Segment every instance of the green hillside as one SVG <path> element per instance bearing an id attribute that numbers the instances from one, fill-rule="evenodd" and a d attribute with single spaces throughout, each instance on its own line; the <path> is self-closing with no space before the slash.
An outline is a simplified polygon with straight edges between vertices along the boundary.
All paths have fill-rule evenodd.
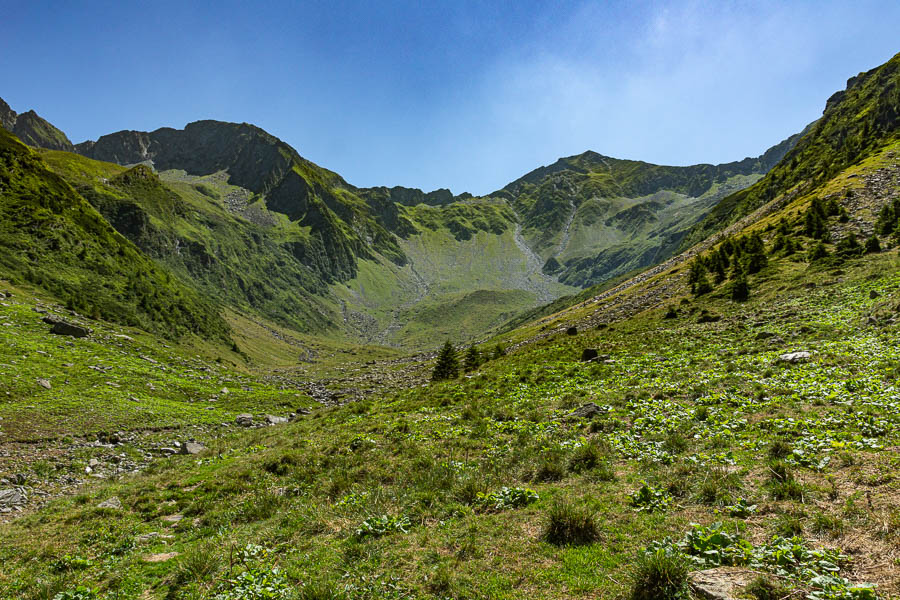
<path id="1" fill-rule="evenodd" d="M 754 186 L 725 198 L 710 213 L 682 242 L 682 250 L 687 248 L 776 198 L 806 193 L 822 185 L 838 173 L 876 152 L 888 142 L 897 138 L 900 116 L 900 53 L 885 64 L 849 79 L 845 90 L 837 92 L 828 100 L 822 117 L 808 128 L 800 141 L 765 178 Z"/>
<path id="2" fill-rule="evenodd" d="M 526 241 L 544 261 L 544 271 L 570 286 L 588 287 L 631 271 L 656 264 L 675 253 L 686 233 L 724 197 L 753 184 L 791 148 L 799 136 L 792 136 L 757 158 L 719 165 L 697 165 L 689 167 L 671 167 L 611 158 L 592 152 L 561 159 L 552 165 L 538 169 L 513 182 L 493 195 L 507 200 L 519 216 Z"/>
<path id="3" fill-rule="evenodd" d="M 5 277 L 40 286 L 72 309 L 94 319 L 101 318 L 129 325 L 135 325 L 166 336 L 193 333 L 214 339 L 225 339 L 227 327 L 214 308 L 149 260 L 132 244 L 112 228 L 96 210 L 59 177 L 50 171 L 38 155 L 4 130 L 0 130 L 0 253 L 0 262 Z"/>

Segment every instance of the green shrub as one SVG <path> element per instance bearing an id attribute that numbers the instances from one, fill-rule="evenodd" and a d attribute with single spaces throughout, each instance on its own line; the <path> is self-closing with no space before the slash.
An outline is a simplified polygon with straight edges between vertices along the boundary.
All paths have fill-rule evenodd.
<path id="1" fill-rule="evenodd" d="M 750 597 L 756 600 L 780 600 L 791 597 L 791 590 L 777 582 L 765 576 L 758 576 L 746 586 L 745 591 Z"/>
<path id="2" fill-rule="evenodd" d="M 632 583 L 630 600 L 687 600 L 689 596 L 687 581 L 687 577 L 689 570 L 689 564 L 684 555 L 676 551 L 660 548 L 649 552 L 645 552 L 640 555 L 634 565 L 631 576 Z"/>
<path id="3" fill-rule="evenodd" d="M 599 529 L 593 512 L 586 508 L 576 506 L 568 502 L 555 502 L 548 510 L 542 536 L 545 541 L 558 546 L 574 546 L 590 544 L 599 538 Z"/>

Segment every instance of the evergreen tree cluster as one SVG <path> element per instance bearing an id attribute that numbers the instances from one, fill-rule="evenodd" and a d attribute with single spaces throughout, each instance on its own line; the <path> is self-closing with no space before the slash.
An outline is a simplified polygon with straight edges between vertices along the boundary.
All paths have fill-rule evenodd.
<path id="1" fill-rule="evenodd" d="M 735 239 L 728 238 L 721 243 L 718 248 L 705 255 L 700 255 L 691 263 L 688 280 L 694 295 L 699 296 L 710 292 L 717 286 L 729 279 L 730 296 L 737 301 L 745 301 L 749 296 L 748 275 L 757 273 L 767 266 L 768 260 L 764 243 L 759 233 L 755 232 Z"/>
<path id="2" fill-rule="evenodd" d="M 880 235 L 900 237 L 900 197 L 896 197 L 881 209 L 875 225 L 875 232 Z"/>
<path id="3" fill-rule="evenodd" d="M 497 343 L 493 350 L 482 352 L 474 345 L 469 348 L 462 357 L 462 365 L 460 365 L 460 359 L 454 346 L 447 340 L 438 354 L 436 363 L 432 373 L 432 381 L 440 381 L 458 378 L 461 367 L 463 372 L 471 372 L 489 360 L 496 359 L 506 354 L 506 349 L 501 343 Z"/>

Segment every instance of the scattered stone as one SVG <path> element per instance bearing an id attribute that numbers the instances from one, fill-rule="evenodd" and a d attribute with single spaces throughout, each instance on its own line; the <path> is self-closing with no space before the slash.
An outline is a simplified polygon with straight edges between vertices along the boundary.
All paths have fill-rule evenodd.
<path id="1" fill-rule="evenodd" d="M 46 379 L 42 378 L 38 378 L 37 381 L 38 385 L 39 385 L 44 388 L 50 390 L 52 387 L 50 381 Z"/>
<path id="2" fill-rule="evenodd" d="M 0 506 L 18 506 L 26 503 L 27 498 L 23 491 L 13 488 L 0 490 Z"/>
<path id="3" fill-rule="evenodd" d="M 567 417 L 574 418 L 590 418 L 598 414 L 605 412 L 602 408 L 593 402 L 588 402 L 567 415 Z"/>
<path id="4" fill-rule="evenodd" d="M 95 468 L 101 465 L 101 463 L 98 459 L 94 458 L 89 459 L 89 465 L 91 468 Z"/>
<path id="5" fill-rule="evenodd" d="M 163 447 L 159 449 L 161 453 L 169 455 L 173 455 L 178 453 L 178 449 L 171 447 Z"/>
<path id="6" fill-rule="evenodd" d="M 221 394 L 225 395 L 229 394 L 229 391 L 227 387 L 223 387 L 220 392 Z"/>
<path id="7" fill-rule="evenodd" d="M 283 424 L 288 422 L 288 418 L 271 415 L 266 415 L 265 420 L 268 425 L 272 425 Z"/>
<path id="8" fill-rule="evenodd" d="M 791 364 L 795 364 L 799 363 L 804 362 L 811 357 L 811 353 L 804 351 L 800 351 L 798 352 L 791 352 L 780 355 L 777 357 L 778 362 L 782 362 Z"/>
<path id="9" fill-rule="evenodd" d="M 590 361 L 598 358 L 599 354 L 598 350 L 593 348 L 585 348 L 582 353 L 581 357 L 581 361 L 584 362 Z"/>
<path id="10" fill-rule="evenodd" d="M 91 333 L 90 329 L 76 325 L 63 321 L 58 321 L 51 327 L 50 334 L 69 336 L 78 338 L 82 338 L 87 336 Z"/>
<path id="11" fill-rule="evenodd" d="M 180 453 L 184 455 L 196 455 L 205 450 L 205 446 L 199 443 L 189 441 L 181 445 L 180 449 Z"/>
<path id="12" fill-rule="evenodd" d="M 180 522 L 183 518 L 183 514 L 175 514 L 171 515 L 162 516 L 160 520 L 171 523 L 176 523 Z"/>
<path id="13" fill-rule="evenodd" d="M 756 573 L 750 569 L 731 567 L 721 567 L 700 571 L 690 572 L 688 578 L 691 589 L 698 597 L 710 600 L 736 600 L 744 587 L 754 579 Z"/>
<path id="14" fill-rule="evenodd" d="M 158 364 L 158 361 L 150 357 L 144 355 L 140 355 L 139 357 L 144 360 L 151 363 L 152 364 Z"/>
<path id="15" fill-rule="evenodd" d="M 243 413 L 238 415 L 235 419 L 235 423 L 240 426 L 244 427 L 248 427 L 253 425 L 253 416 L 247 413 Z"/>
<path id="16" fill-rule="evenodd" d="M 149 555 L 144 557 L 144 561 L 153 563 L 158 562 L 164 562 L 178 556 L 180 554 L 177 552 L 170 552 L 168 553 L 164 553 Z"/>
<path id="17" fill-rule="evenodd" d="M 117 496 L 113 496 L 108 499 L 104 501 L 97 505 L 97 508 L 118 510 L 122 510 L 122 505 L 120 500 Z"/>
<path id="18" fill-rule="evenodd" d="M 570 336 L 573 336 L 577 335 L 578 331 L 577 327 L 573 326 L 568 328 L 567 327 L 566 334 Z"/>
<path id="19" fill-rule="evenodd" d="M 52 316 L 43 316 L 42 321 L 44 323 L 52 326 L 55 325 L 61 321 L 57 318 Z"/>
<path id="20" fill-rule="evenodd" d="M 134 341 L 134 339 L 130 336 L 123 334 L 115 334 L 113 337 L 127 341 Z"/>

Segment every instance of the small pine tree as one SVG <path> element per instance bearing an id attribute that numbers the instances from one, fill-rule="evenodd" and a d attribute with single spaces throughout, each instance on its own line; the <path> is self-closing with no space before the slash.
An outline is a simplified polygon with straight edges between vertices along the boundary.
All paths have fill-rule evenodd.
<path id="1" fill-rule="evenodd" d="M 829 255 L 828 251 L 823 242 L 820 241 L 808 251 L 808 261 L 813 262 L 821 260 L 827 258 Z"/>
<path id="2" fill-rule="evenodd" d="M 708 279 L 706 273 L 704 269 L 696 283 L 692 286 L 692 291 L 695 296 L 700 296 L 707 293 L 711 292 L 713 288 Z"/>
<path id="3" fill-rule="evenodd" d="M 472 345 L 467 351 L 464 357 L 463 369 L 467 372 L 473 371 L 479 367 L 481 363 L 481 354 L 476 346 Z"/>
<path id="4" fill-rule="evenodd" d="M 806 212 L 805 217 L 805 231 L 806 235 L 815 239 L 826 239 L 827 230 L 825 220 L 826 216 L 821 200 L 815 197 Z"/>
<path id="5" fill-rule="evenodd" d="M 438 353 L 437 360 L 432 375 L 432 381 L 438 381 L 450 379 L 455 379 L 458 375 L 459 366 L 456 351 L 448 339 Z"/>
<path id="6" fill-rule="evenodd" d="M 746 275 L 743 270 L 738 270 L 730 285 L 731 300 L 738 302 L 745 302 L 749 297 L 749 287 Z"/>
<path id="7" fill-rule="evenodd" d="M 875 226 L 876 233 L 883 235 L 889 235 L 893 233 L 896 228 L 897 220 L 897 216 L 892 205 L 893 204 L 886 204 L 881 210 Z"/>
<path id="8" fill-rule="evenodd" d="M 497 343 L 493 351 L 492 359 L 496 359 L 501 357 L 506 354 L 506 349 L 501 343 Z"/>
<path id="9" fill-rule="evenodd" d="M 881 252 L 881 246 L 879 240 L 877 236 L 873 234 L 870 238 L 868 238 L 865 244 L 865 253 L 877 253 Z"/>
<path id="10" fill-rule="evenodd" d="M 838 253 L 843 256 L 858 256 L 862 254 L 864 250 L 863 246 L 859 244 L 854 234 L 850 233 L 838 243 L 836 249 Z"/>
<path id="11" fill-rule="evenodd" d="M 749 274 L 757 273 L 769 263 L 765 253 L 765 246 L 758 232 L 754 232 L 746 241 L 744 245 L 744 253 L 742 258 L 743 266 Z"/>
<path id="12" fill-rule="evenodd" d="M 841 206 L 838 213 L 838 218 L 839 222 L 843 223 L 847 223 L 849 220 L 849 215 L 845 208 Z"/>

